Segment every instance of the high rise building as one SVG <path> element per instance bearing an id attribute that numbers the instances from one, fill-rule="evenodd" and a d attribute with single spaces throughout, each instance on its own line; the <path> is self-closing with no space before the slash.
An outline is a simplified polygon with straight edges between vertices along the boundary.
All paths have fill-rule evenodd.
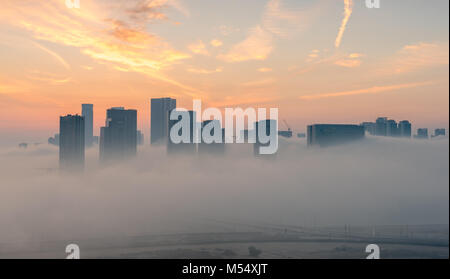
<path id="1" fill-rule="evenodd" d="M 387 134 L 387 117 L 380 117 L 376 119 L 375 126 L 375 135 L 382 136 L 386 136 Z"/>
<path id="2" fill-rule="evenodd" d="M 77 115 L 68 115 L 66 116 L 61 116 L 60 119 L 59 148 L 59 162 L 61 170 L 70 170 L 68 171 L 77 170 L 84 170 L 85 152 L 85 132 L 84 117 Z"/>
<path id="3" fill-rule="evenodd" d="M 365 131 L 363 126 L 359 125 L 332 124 L 315 124 L 307 126 L 307 142 L 308 146 L 312 146 L 316 145 L 321 147 L 325 147 L 339 144 L 353 141 L 363 139 L 365 136 Z"/>
<path id="4" fill-rule="evenodd" d="M 372 122 L 364 122 L 359 125 L 362 126 L 363 126 L 366 132 L 370 134 L 371 135 L 375 135 L 376 133 L 376 123 Z"/>
<path id="5" fill-rule="evenodd" d="M 179 111 L 180 115 L 177 120 L 168 120 L 168 126 L 167 147 L 167 151 L 169 154 L 182 153 L 187 153 L 191 154 L 197 152 L 197 145 L 194 140 L 197 129 L 196 115 L 195 111 Z M 172 127 L 183 119 L 189 119 L 189 130 L 183 132 L 189 132 L 189 137 L 188 142 L 183 142 L 177 143 L 172 140 L 170 136 L 171 131 Z M 183 131 L 180 128 L 179 133 L 180 137 Z"/>
<path id="6" fill-rule="evenodd" d="M 156 98 L 151 100 L 151 122 L 150 126 L 151 126 L 150 132 L 151 144 L 166 144 L 169 133 L 168 135 L 169 114 L 172 110 L 176 108 L 176 99 L 168 98 Z"/>
<path id="7" fill-rule="evenodd" d="M 398 126 L 395 120 L 389 119 L 386 123 L 386 136 L 395 137 L 399 136 L 398 135 Z"/>
<path id="8" fill-rule="evenodd" d="M 201 123 L 201 132 L 202 142 L 198 144 L 198 150 L 199 154 L 224 154 L 225 150 L 225 140 L 224 129 L 221 128 L 221 124 L 219 120 L 206 120 Z M 221 142 L 216 142 L 208 143 L 204 142 L 203 133 L 207 134 L 205 126 L 206 127 L 210 128 L 209 133 L 212 139 L 220 139 Z M 209 124 L 211 126 L 206 126 Z"/>
<path id="9" fill-rule="evenodd" d="M 93 137 L 93 104 L 82 104 L 82 116 L 84 117 L 85 125 L 85 145 L 88 146 L 92 146 L 94 142 Z"/>
<path id="10" fill-rule="evenodd" d="M 271 144 L 270 142 L 266 143 L 262 143 L 260 136 L 260 130 L 264 130 L 266 131 L 261 134 L 264 134 L 269 137 L 271 135 L 271 131 L 274 131 L 276 138 L 278 135 L 278 125 L 277 120 L 271 119 L 267 119 L 265 120 L 261 120 L 254 123 L 254 130 L 256 134 L 256 141 L 253 145 L 253 150 L 254 156 L 260 157 L 259 156 L 261 155 L 261 151 L 260 147 L 266 147 L 270 145 Z M 273 157 L 277 154 L 275 153 L 269 155 L 271 155 L 272 156 L 263 155 L 266 157 Z"/>
<path id="11" fill-rule="evenodd" d="M 137 110 L 127 110 L 122 107 L 115 107 L 107 110 L 105 127 L 101 127 L 100 138 L 100 161 L 105 162 L 115 160 L 122 160 L 136 155 L 137 147 Z"/>
<path id="12" fill-rule="evenodd" d="M 408 120 L 402 120 L 404 121 L 400 121 L 398 126 L 399 132 L 399 136 L 402 137 L 411 138 L 412 133 L 411 124 Z"/>

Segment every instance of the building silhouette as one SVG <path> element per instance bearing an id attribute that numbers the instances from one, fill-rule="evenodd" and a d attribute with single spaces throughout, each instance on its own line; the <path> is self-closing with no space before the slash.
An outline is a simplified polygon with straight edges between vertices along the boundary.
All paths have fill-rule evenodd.
<path id="1" fill-rule="evenodd" d="M 376 133 L 376 123 L 372 122 L 364 122 L 359 125 L 362 126 L 363 126 L 365 131 L 366 132 L 370 134 L 371 135 L 375 135 Z"/>
<path id="2" fill-rule="evenodd" d="M 316 146 L 325 147 L 344 143 L 363 139 L 365 136 L 365 131 L 363 126 L 359 125 L 333 124 L 316 124 L 307 126 L 307 142 L 308 146 Z"/>
<path id="3" fill-rule="evenodd" d="M 59 134 L 55 134 L 54 137 L 52 137 L 48 138 L 48 144 L 55 145 L 55 146 L 59 146 Z"/>
<path id="4" fill-rule="evenodd" d="M 168 154 L 175 154 L 180 153 L 193 154 L 197 152 L 197 145 L 194 140 L 197 130 L 196 115 L 195 111 L 178 111 L 180 114 L 177 120 L 168 120 L 167 150 Z M 183 142 L 177 143 L 172 140 L 170 136 L 171 130 L 173 126 L 183 119 L 189 118 L 189 124 L 188 131 L 183 132 L 189 132 L 189 138 L 188 142 Z M 182 130 L 178 130 L 178 135 L 181 136 Z"/>
<path id="5" fill-rule="evenodd" d="M 437 128 L 439 129 L 435 129 L 434 134 L 432 137 L 443 136 L 445 136 L 446 132 L 445 134 L 445 128 Z"/>
<path id="6" fill-rule="evenodd" d="M 418 128 L 417 130 L 417 134 L 415 136 L 416 139 L 428 139 L 428 129 L 426 128 Z"/>
<path id="7" fill-rule="evenodd" d="M 137 147 L 137 110 L 127 110 L 122 107 L 107 109 L 105 127 L 101 127 L 100 138 L 100 161 L 104 162 L 127 159 L 136 155 Z"/>
<path id="8" fill-rule="evenodd" d="M 137 145 L 143 145 L 144 143 L 144 135 L 139 129 L 137 132 Z"/>
<path id="9" fill-rule="evenodd" d="M 400 137 L 411 138 L 412 133 L 411 124 L 408 120 L 402 120 L 401 122 L 400 120 L 398 127 L 399 131 L 399 135 Z"/>
<path id="10" fill-rule="evenodd" d="M 93 104 L 82 104 L 82 116 L 84 117 L 85 125 L 85 145 L 88 146 L 92 146 L 94 142 L 93 133 Z"/>
<path id="11" fill-rule="evenodd" d="M 271 133 L 271 129 L 276 132 L 275 133 L 277 137 L 278 135 L 278 126 L 277 120 L 269 119 L 265 119 L 267 120 L 261 120 L 254 123 L 254 129 L 256 137 L 256 141 L 253 145 L 253 150 L 254 156 L 259 157 L 263 155 L 263 156 L 268 157 L 273 157 L 277 154 L 276 153 L 272 154 L 264 154 L 264 155 L 260 153 L 260 147 L 265 147 L 270 146 L 271 142 L 265 143 L 261 142 L 260 135 L 259 137 L 260 130 L 265 130 L 265 135 L 269 137 Z"/>
<path id="12" fill-rule="evenodd" d="M 61 116 L 60 119 L 59 146 L 59 161 L 60 169 L 70 171 L 80 171 L 84 169 L 85 156 L 85 132 L 84 117 L 77 115 L 68 115 L 66 116 Z"/>
<path id="13" fill-rule="evenodd" d="M 376 119 L 375 126 L 375 135 L 382 136 L 387 136 L 387 124 L 388 120 L 387 117 L 380 117 Z"/>
<path id="14" fill-rule="evenodd" d="M 398 130 L 398 126 L 396 121 L 391 119 L 390 119 L 386 121 L 386 136 L 393 137 L 397 137 L 399 135 Z"/>
<path id="15" fill-rule="evenodd" d="M 150 127 L 151 125 L 150 138 L 151 144 L 166 144 L 167 142 L 168 134 L 169 114 L 172 110 L 176 108 L 176 99 L 168 98 L 155 98 L 151 100 L 151 122 Z"/>
<path id="16" fill-rule="evenodd" d="M 394 120 L 386 117 L 378 117 L 375 122 L 364 122 L 359 125 L 365 128 L 363 129 L 371 135 L 381 136 L 398 137 L 411 137 L 411 123 L 407 120 L 403 120 L 398 123 Z"/>
<path id="17" fill-rule="evenodd" d="M 219 120 L 206 120 L 201 123 L 201 133 L 202 141 L 198 145 L 198 154 L 208 154 L 217 155 L 225 153 L 225 133 L 224 135 L 225 130 L 221 128 L 221 124 Z M 208 143 L 204 142 L 203 134 L 207 132 L 205 128 L 208 124 L 213 125 L 210 131 L 209 135 L 213 138 L 219 138 L 220 133 L 220 142 L 216 142 Z"/>

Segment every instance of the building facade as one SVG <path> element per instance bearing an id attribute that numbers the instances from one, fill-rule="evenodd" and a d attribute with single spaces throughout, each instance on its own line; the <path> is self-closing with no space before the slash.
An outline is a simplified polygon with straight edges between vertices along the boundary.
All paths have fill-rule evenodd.
<path id="1" fill-rule="evenodd" d="M 408 120 L 402 120 L 404 121 L 400 121 L 398 126 L 399 128 L 399 133 L 400 137 L 411 138 L 412 133 L 411 124 Z"/>
<path id="2" fill-rule="evenodd" d="M 151 107 L 150 140 L 151 144 L 167 144 L 168 133 L 169 113 L 176 108 L 176 100 L 171 98 L 159 98 L 155 99 L 151 99 Z"/>
<path id="3" fill-rule="evenodd" d="M 66 116 L 61 116 L 60 119 L 59 146 L 59 161 L 60 169 L 69 171 L 74 170 L 84 170 L 85 154 L 85 130 L 84 117 L 77 115 L 68 115 Z"/>
<path id="4" fill-rule="evenodd" d="M 94 141 L 93 134 L 93 104 L 82 104 L 82 116 L 84 117 L 85 127 L 85 146 L 89 146 L 93 145 Z"/>
<path id="5" fill-rule="evenodd" d="M 104 162 L 109 161 L 126 159 L 135 156 L 137 151 L 137 110 L 127 110 L 121 107 L 113 108 L 107 110 L 105 127 L 101 127 L 100 136 L 100 161 Z"/>
<path id="6" fill-rule="evenodd" d="M 308 146 L 316 146 L 325 147 L 344 143 L 363 139 L 365 136 L 365 131 L 363 126 L 357 125 L 333 124 L 316 124 L 307 126 L 307 142 Z"/>

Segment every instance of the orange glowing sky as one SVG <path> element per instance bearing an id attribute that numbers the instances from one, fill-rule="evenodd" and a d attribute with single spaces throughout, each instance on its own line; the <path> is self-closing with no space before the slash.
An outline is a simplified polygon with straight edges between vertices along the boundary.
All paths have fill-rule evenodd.
<path id="1" fill-rule="evenodd" d="M 80 9 L 68 9 L 64 0 L 3 0 L 0 15 L 0 130 L 1 134 L 27 133 L 42 136 L 50 136 L 58 131 L 58 117 L 64 114 L 81 112 L 81 103 L 94 103 L 95 135 L 103 123 L 106 109 L 115 105 L 137 109 L 139 113 L 138 125 L 148 138 L 149 122 L 149 98 L 170 96 L 177 98 L 179 107 L 191 108 L 193 98 L 200 98 L 205 106 L 230 107 L 240 106 L 279 107 L 279 119 L 286 119 L 294 131 L 303 132 L 308 123 L 361 123 L 383 115 L 397 120 L 410 119 L 415 127 L 448 127 L 449 103 L 449 17 L 447 0 L 382 0 L 380 9 L 368 9 L 362 0 L 226 0 L 82 0 Z"/>

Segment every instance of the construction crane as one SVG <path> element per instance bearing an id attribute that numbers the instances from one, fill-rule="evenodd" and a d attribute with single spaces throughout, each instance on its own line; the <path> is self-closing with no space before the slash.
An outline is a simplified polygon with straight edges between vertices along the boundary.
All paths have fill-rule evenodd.
<path id="1" fill-rule="evenodd" d="M 291 129 L 286 120 L 284 119 L 283 118 L 283 122 L 288 129 L 288 131 L 291 131 Z"/>
<path id="2" fill-rule="evenodd" d="M 279 130 L 278 133 L 278 135 L 284 137 L 288 138 L 292 137 L 292 131 L 285 119 L 283 119 L 283 121 L 284 125 L 289 129 L 286 131 Z"/>

